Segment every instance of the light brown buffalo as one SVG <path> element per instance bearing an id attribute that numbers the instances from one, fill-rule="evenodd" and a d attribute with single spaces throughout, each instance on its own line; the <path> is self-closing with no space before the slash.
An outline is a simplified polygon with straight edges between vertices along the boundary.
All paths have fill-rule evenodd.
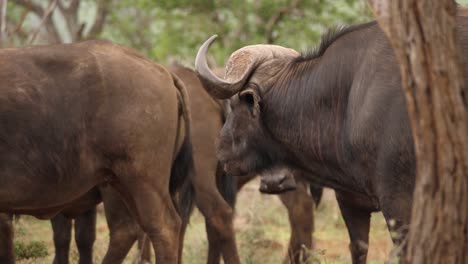
<path id="1" fill-rule="evenodd" d="M 150 239 L 157 254 L 158 263 L 178 263 L 179 239 L 182 221 L 191 206 L 190 178 L 193 162 L 189 137 L 190 119 L 187 104 L 187 95 L 182 82 L 163 67 L 148 60 L 133 50 L 104 41 L 88 41 L 77 44 L 42 46 L 0 50 L 0 184 L 0 212 L 32 215 L 42 218 L 49 218 L 66 208 L 94 187 L 103 184 L 107 184 L 118 190 L 124 201 Z M 11 253 L 0 256 L 0 263 L 13 263 Z M 176 164 L 172 170 L 173 160 Z"/>
<path id="2" fill-rule="evenodd" d="M 221 102 L 213 100 L 202 87 L 194 71 L 178 65 L 170 66 L 170 71 L 175 74 L 185 83 L 190 99 L 192 118 L 191 129 L 196 172 L 193 183 L 196 193 L 196 205 L 205 217 L 209 244 L 208 258 L 207 263 L 219 263 L 222 256 L 226 263 L 239 263 L 233 227 L 233 208 L 237 191 L 249 181 L 253 179 L 255 175 L 236 178 L 225 175 L 219 166 L 215 154 L 215 139 L 221 128 L 226 108 Z M 306 257 L 304 248 L 312 248 L 313 214 L 314 203 L 309 192 L 317 203 L 320 198 L 321 190 L 298 179 L 297 190 L 279 195 L 281 200 L 288 210 L 292 233 L 286 262 L 298 263 Z M 75 218 L 75 236 L 80 254 L 80 263 L 91 263 L 91 255 L 95 232 L 95 207 L 93 203 L 87 205 L 82 202 L 75 207 L 53 218 L 52 223 L 54 230 L 54 240 L 56 247 L 54 264 L 67 264 L 71 229 L 71 218 Z M 110 243 L 103 263 L 121 263 L 136 240 L 141 235 L 141 231 L 136 222 L 117 193 L 109 187 L 102 187 L 96 190 L 104 202 L 105 211 L 110 231 Z M 140 263 L 151 262 L 150 253 L 147 247 L 141 254 Z M 82 200 L 93 201 L 92 197 L 96 197 L 96 192 L 91 192 Z M 86 212 L 82 215 L 76 215 L 80 211 Z"/>

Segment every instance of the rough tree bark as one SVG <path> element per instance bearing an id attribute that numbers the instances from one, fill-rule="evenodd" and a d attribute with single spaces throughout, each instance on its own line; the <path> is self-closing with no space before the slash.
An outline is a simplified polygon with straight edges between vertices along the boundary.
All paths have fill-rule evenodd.
<path id="1" fill-rule="evenodd" d="M 406 97 L 414 141 L 417 161 L 416 169 L 417 173 L 413 201 L 412 215 L 408 239 L 407 255 L 402 261 L 409 263 L 468 263 L 468 119 L 467 114 L 468 100 L 463 78 L 463 56 L 456 40 L 456 3 L 452 0 L 368 0 L 381 27 L 389 37 L 400 65 L 404 92 Z"/>

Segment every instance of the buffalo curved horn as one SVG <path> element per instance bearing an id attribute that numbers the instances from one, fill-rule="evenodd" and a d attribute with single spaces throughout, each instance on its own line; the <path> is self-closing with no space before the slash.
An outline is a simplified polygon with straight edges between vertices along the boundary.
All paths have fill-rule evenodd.
<path id="1" fill-rule="evenodd" d="M 244 47 L 234 52 L 230 57 L 227 63 L 225 71 L 225 79 L 219 78 L 208 66 L 206 56 L 209 48 L 218 35 L 214 35 L 202 44 L 197 54 L 195 62 L 195 68 L 206 91 L 215 98 L 221 99 L 225 99 L 229 98 L 241 90 L 254 69 L 263 62 L 276 58 L 293 58 L 299 56 L 298 52 L 292 49 L 274 45 L 253 45 Z"/>
<path id="2" fill-rule="evenodd" d="M 210 95 L 215 98 L 222 99 L 226 99 L 230 97 L 237 92 L 242 87 L 235 87 L 238 89 L 233 90 L 236 85 L 235 83 L 228 82 L 218 77 L 209 67 L 207 61 L 207 53 L 209 48 L 214 41 L 217 37 L 217 35 L 214 35 L 205 41 L 199 49 L 195 61 L 195 68 L 202 82 L 204 87 Z"/>

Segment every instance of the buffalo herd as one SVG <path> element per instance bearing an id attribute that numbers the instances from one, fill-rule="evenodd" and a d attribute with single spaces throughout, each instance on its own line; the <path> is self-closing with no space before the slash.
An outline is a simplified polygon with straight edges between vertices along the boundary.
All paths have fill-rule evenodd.
<path id="1" fill-rule="evenodd" d="M 234 207 L 238 189 L 255 177 L 260 176 L 260 192 L 278 194 L 286 209 L 291 225 L 291 237 L 285 263 L 302 263 L 312 247 L 313 209 L 320 201 L 323 186 L 333 188 L 350 237 L 350 252 L 353 263 L 366 263 L 369 239 L 370 216 L 372 212 L 382 211 L 390 231 L 395 232 L 394 243 L 402 246 L 400 254 L 405 255 L 404 241 L 410 217 L 415 175 L 415 153 L 398 65 L 388 39 L 375 22 L 329 30 L 314 51 L 306 54 L 276 45 L 251 45 L 237 50 L 228 58 L 225 69 L 210 69 L 207 62 L 208 50 L 217 37 L 212 35 L 199 49 L 193 69 L 179 65 L 163 66 L 153 62 L 131 49 L 105 41 L 86 41 L 78 43 L 6 49 L 0 49 L 0 234 L 0 263 L 14 263 L 12 215 L 26 214 L 51 220 L 54 233 L 55 264 L 68 263 L 73 218 L 80 264 L 92 263 L 96 224 L 96 205 L 103 201 L 110 239 L 103 263 L 121 263 L 137 239 L 140 245 L 140 263 L 151 262 L 150 247 L 154 250 L 157 263 L 181 263 L 184 235 L 192 210 L 196 206 L 205 218 L 208 247 L 208 263 L 240 263 L 233 225 Z M 465 61 L 468 55 L 468 19 L 457 16 L 458 34 Z M 465 67 L 464 76 L 468 84 L 468 72 Z"/>

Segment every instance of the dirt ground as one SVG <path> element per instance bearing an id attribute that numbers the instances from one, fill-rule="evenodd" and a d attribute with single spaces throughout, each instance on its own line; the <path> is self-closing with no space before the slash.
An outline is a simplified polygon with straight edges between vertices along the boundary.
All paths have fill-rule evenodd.
<path id="1" fill-rule="evenodd" d="M 235 224 L 238 248 L 242 263 L 281 263 L 286 252 L 289 239 L 289 225 L 286 211 L 277 197 L 269 195 L 263 195 L 258 192 L 258 181 L 252 181 L 239 193 L 237 205 Z M 310 263 L 351 263 L 350 254 L 348 248 L 349 241 L 345 225 L 341 216 L 332 190 L 327 189 L 316 211 L 315 231 L 313 235 L 315 246 Z M 32 263 L 43 264 L 52 262 L 54 252 L 50 222 L 38 220 L 32 217 L 25 216 L 15 223 L 16 240 L 26 243 L 33 241 L 42 241 L 48 248 L 48 257 L 17 261 L 18 264 Z M 193 264 L 206 263 L 207 243 L 203 218 L 199 212 L 195 211 L 186 235 L 184 251 L 184 263 Z M 368 263 L 384 263 L 387 259 L 392 248 L 392 243 L 385 222 L 381 213 L 372 214 L 372 224 L 371 228 Z M 98 215 L 97 228 L 97 239 L 94 245 L 95 263 L 100 263 L 107 249 L 109 234 L 102 209 Z M 70 257 L 71 263 L 78 263 L 78 256 L 74 242 L 72 242 Z M 125 263 L 131 263 L 135 257 L 136 251 L 134 247 L 126 259 Z"/>

